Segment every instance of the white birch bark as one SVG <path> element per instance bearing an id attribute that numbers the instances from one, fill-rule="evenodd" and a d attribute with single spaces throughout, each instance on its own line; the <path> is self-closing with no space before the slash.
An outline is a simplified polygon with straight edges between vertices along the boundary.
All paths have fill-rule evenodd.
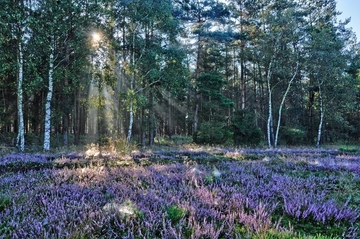
<path id="1" fill-rule="evenodd" d="M 51 126 L 51 103 L 53 91 L 53 81 L 54 61 L 54 38 L 52 35 L 50 46 L 50 51 L 49 64 L 48 89 L 45 106 L 45 121 L 44 138 L 44 142 L 43 149 L 46 151 L 50 150 L 50 146 Z"/>
<path id="2" fill-rule="evenodd" d="M 22 87 L 23 83 L 23 69 L 24 65 L 23 56 L 23 32 L 21 32 L 21 36 L 19 40 L 18 47 L 18 52 L 19 50 L 17 63 L 18 67 L 18 77 L 17 94 L 17 98 L 18 118 L 18 133 L 16 142 L 16 146 L 19 147 L 22 152 L 25 150 L 24 126 L 23 107 L 23 91 Z"/>
<path id="3" fill-rule="evenodd" d="M 270 81 L 271 77 L 272 60 L 269 65 L 269 68 L 267 74 L 267 79 L 268 97 L 268 109 L 269 111 L 267 123 L 267 133 L 268 147 L 270 148 L 272 147 L 271 138 L 271 131 L 272 115 L 272 93 Z"/>
<path id="4" fill-rule="evenodd" d="M 297 74 L 299 62 L 297 62 L 296 68 L 294 73 L 291 79 L 288 83 L 287 88 L 282 98 L 282 100 L 279 109 L 278 114 L 278 118 L 276 131 L 275 138 L 274 146 L 275 148 L 277 147 L 278 139 L 279 132 L 281 119 L 282 113 L 282 109 L 287 95 L 291 87 L 291 85 L 295 78 Z"/>
<path id="5" fill-rule="evenodd" d="M 318 147 L 320 146 L 320 142 L 322 133 L 322 127 L 324 119 L 324 114 L 323 101 L 321 88 L 321 84 L 319 81 L 319 99 L 320 103 L 319 101 L 320 106 L 319 104 L 320 116 L 320 120 L 318 128 L 317 142 L 316 145 Z"/>
<path id="6" fill-rule="evenodd" d="M 127 139 L 127 143 L 130 143 L 132 135 L 132 130 L 134 118 L 133 105 L 133 98 L 131 98 L 135 96 L 131 96 L 129 110 L 129 123 Z M 133 31 L 133 40 L 132 38 L 133 44 L 133 50 L 131 60 L 133 65 L 135 65 L 135 33 L 136 27 L 134 27 Z M 135 72 L 133 72 L 132 75 L 130 85 L 130 90 L 133 91 L 134 89 L 135 76 Z"/>
<path id="7" fill-rule="evenodd" d="M 129 126 L 128 130 L 127 143 L 130 143 L 132 135 L 132 129 L 134 117 L 133 116 L 133 102 L 130 102 L 129 113 Z"/>

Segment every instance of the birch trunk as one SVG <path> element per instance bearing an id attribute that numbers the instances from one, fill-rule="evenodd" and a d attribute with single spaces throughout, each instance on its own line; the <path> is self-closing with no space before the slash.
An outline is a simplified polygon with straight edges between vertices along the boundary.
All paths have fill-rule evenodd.
<path id="1" fill-rule="evenodd" d="M 298 68 L 299 63 L 297 62 L 296 70 L 291 79 L 288 83 L 287 88 L 282 98 L 282 100 L 279 109 L 278 114 L 278 118 L 276 131 L 275 138 L 274 146 L 275 148 L 277 147 L 278 139 L 279 132 L 281 119 L 282 113 L 282 109 L 287 95 L 290 89 L 291 85 L 295 78 L 297 74 Z"/>
<path id="2" fill-rule="evenodd" d="M 244 61 L 245 60 L 241 59 L 240 66 L 241 67 L 240 74 L 240 83 L 241 99 L 241 108 L 242 110 L 245 109 L 245 91 L 246 93 L 245 88 L 245 66 Z"/>
<path id="3" fill-rule="evenodd" d="M 268 97 L 268 108 L 269 114 L 268 112 L 267 129 L 267 133 L 268 147 L 270 148 L 272 147 L 271 136 L 271 131 L 272 115 L 272 93 L 270 81 L 271 78 L 271 74 L 272 62 L 270 62 L 269 67 L 267 74 L 267 79 Z"/>
<path id="4" fill-rule="evenodd" d="M 132 135 L 132 128 L 134 119 L 133 118 L 133 102 L 130 102 L 129 113 L 129 126 L 128 130 L 127 143 L 131 143 L 130 142 Z"/>
<path id="5" fill-rule="evenodd" d="M 320 103 L 319 101 L 320 107 L 319 105 L 320 111 L 320 120 L 318 128 L 317 141 L 316 146 L 318 147 L 320 146 L 320 142 L 322 133 L 322 127 L 324 119 L 324 114 L 323 101 L 321 88 L 321 84 L 319 82 L 319 99 Z"/>
<path id="6" fill-rule="evenodd" d="M 53 91 L 53 81 L 54 61 L 54 38 L 52 35 L 50 46 L 50 51 L 49 64 L 48 89 L 45 106 L 45 119 L 44 140 L 43 150 L 48 151 L 50 150 L 50 145 L 51 125 L 51 103 Z"/>
<path id="7" fill-rule="evenodd" d="M 23 83 L 23 69 L 24 65 L 23 56 L 23 47 L 22 43 L 23 39 L 23 33 L 21 33 L 21 36 L 19 40 L 18 47 L 19 54 L 17 63 L 18 67 L 18 77 L 17 94 L 17 98 L 18 118 L 18 133 L 16 142 L 16 146 L 19 147 L 22 152 L 25 150 L 24 126 L 23 105 L 23 91 L 22 87 Z"/>
<path id="8" fill-rule="evenodd" d="M 133 105 L 133 98 L 131 98 L 135 96 L 131 96 L 130 102 L 129 113 L 129 123 L 127 139 L 127 143 L 130 143 L 132 135 L 132 129 L 134 120 Z M 134 67 L 135 63 L 135 32 L 133 32 L 133 40 L 132 38 L 133 44 L 132 55 L 131 60 Z M 135 74 L 135 68 L 133 73 L 131 77 L 130 88 L 131 92 L 134 90 Z M 135 31 L 136 27 L 132 30 Z M 124 33 L 123 33 L 124 35 L 126 34 Z"/>

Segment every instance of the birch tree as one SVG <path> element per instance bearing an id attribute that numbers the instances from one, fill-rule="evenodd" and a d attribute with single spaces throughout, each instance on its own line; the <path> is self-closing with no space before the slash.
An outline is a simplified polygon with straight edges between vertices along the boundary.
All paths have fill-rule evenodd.
<path id="1" fill-rule="evenodd" d="M 48 63 L 47 72 L 46 95 L 45 99 L 44 112 L 44 132 L 43 151 L 50 151 L 51 141 L 51 130 L 52 126 L 51 122 L 52 114 L 52 103 L 54 83 L 54 71 L 56 67 L 55 62 L 57 59 L 55 51 L 56 38 L 59 33 L 58 29 L 61 29 L 61 17 L 57 8 L 57 3 L 53 1 L 45 1 L 40 3 L 39 8 L 35 10 L 39 16 L 34 23 L 34 29 L 36 28 L 38 29 L 34 30 L 38 35 L 34 36 L 35 40 L 34 42 L 37 46 L 44 47 L 44 50 L 42 52 L 46 57 Z M 47 31 L 43 32 L 45 27 Z M 60 62 L 64 60 L 63 58 Z"/>
<path id="2" fill-rule="evenodd" d="M 129 123 L 127 137 L 127 143 L 129 144 L 131 140 L 132 136 L 133 127 L 134 119 L 134 87 L 136 75 L 134 70 L 130 77 L 130 94 L 129 113 Z M 134 67 L 135 65 L 135 51 L 136 47 L 135 36 L 137 30 L 137 26 L 134 24 L 133 23 L 131 31 L 132 33 L 132 46 L 131 59 L 131 63 Z"/>
<path id="3" fill-rule="evenodd" d="M 23 100 L 23 92 L 24 70 L 24 46 L 26 42 L 26 34 L 29 34 L 28 29 L 29 13 L 29 9 L 31 7 L 27 1 L 20 1 L 18 7 L 16 8 L 19 12 L 15 15 L 20 17 L 14 20 L 18 21 L 15 25 L 17 29 L 16 29 L 18 49 L 17 64 L 18 71 L 17 78 L 17 100 L 18 122 L 18 133 L 16 141 L 16 146 L 23 152 L 25 149 L 25 128 L 24 123 Z"/>
<path id="4" fill-rule="evenodd" d="M 51 126 L 51 105 L 53 90 L 53 83 L 54 63 L 54 57 L 55 45 L 54 36 L 50 36 L 51 39 L 50 42 L 49 65 L 48 76 L 48 90 L 46 98 L 45 107 L 45 119 L 44 138 L 44 142 L 43 149 L 46 151 L 50 150 L 50 146 Z"/>
<path id="5" fill-rule="evenodd" d="M 43 150 L 47 151 L 50 150 L 51 145 L 52 119 L 52 112 L 55 110 L 52 108 L 53 102 L 54 86 L 57 80 L 55 73 L 58 68 L 62 68 L 60 72 L 68 67 L 66 64 L 71 64 L 69 59 L 72 52 L 68 45 L 68 35 L 69 27 L 66 20 L 69 16 L 67 11 L 63 9 L 71 9 L 71 3 L 69 2 L 70 6 L 64 6 L 55 1 L 41 1 L 35 12 L 38 16 L 33 22 L 34 34 L 34 44 L 42 49 L 38 51 L 45 56 L 43 56 L 47 61 L 46 74 L 47 80 L 44 79 L 45 83 L 45 95 L 46 93 L 44 108 L 44 133 Z M 66 74 L 63 80 L 63 82 L 65 90 L 66 92 L 69 83 Z M 62 103 L 67 103 L 71 104 L 71 99 L 67 99 Z M 60 45 L 64 42 L 64 46 Z M 66 124 L 62 125 L 66 128 Z M 48 29 L 45 32 L 44 29 Z"/>
<path id="6" fill-rule="evenodd" d="M 296 62 L 295 70 L 293 71 L 293 75 L 289 81 L 285 91 L 282 97 L 282 99 L 279 107 L 277 124 L 275 138 L 274 145 L 275 149 L 277 147 L 279 134 L 281 123 L 282 110 L 285 102 L 285 100 L 289 92 L 290 88 L 298 73 L 299 63 L 300 62 Z"/>
<path id="7" fill-rule="evenodd" d="M 269 147 L 277 147 L 281 125 L 282 111 L 286 98 L 295 79 L 298 73 L 300 61 L 299 56 L 299 49 L 301 45 L 301 34 L 302 28 L 300 24 L 302 21 L 302 15 L 297 10 L 297 5 L 286 0 L 272 2 L 267 9 L 263 9 L 265 18 L 265 24 L 263 30 L 264 35 L 263 39 L 259 41 L 259 47 L 263 52 L 259 54 L 265 53 L 264 62 L 266 76 L 265 76 L 268 95 L 267 141 Z M 281 99 L 278 105 L 278 115 L 276 131 L 273 137 L 273 127 L 274 119 L 273 114 L 274 106 L 274 91 L 277 97 Z"/>
<path id="8" fill-rule="evenodd" d="M 17 61 L 18 71 L 17 95 L 17 99 L 18 121 L 18 133 L 16 141 L 16 146 L 19 147 L 22 152 L 25 150 L 24 126 L 23 104 L 23 94 L 24 62 L 24 51 L 23 47 L 24 37 L 24 27 L 20 26 L 18 38 L 18 57 Z"/>
<path id="9" fill-rule="evenodd" d="M 316 105 L 311 104 L 311 107 L 317 107 L 318 115 L 318 120 L 315 144 L 319 148 L 323 135 L 322 135 L 327 113 L 327 108 L 335 109 L 330 118 L 334 118 L 336 112 L 342 107 L 341 100 L 336 100 L 342 95 L 341 91 L 343 91 L 347 84 L 343 73 L 346 66 L 345 54 L 344 47 L 348 37 L 347 32 L 341 24 L 336 24 L 336 17 L 338 13 L 336 11 L 336 3 L 334 0 L 319 3 L 317 8 L 310 13 L 308 33 L 307 49 L 309 58 L 307 58 L 306 66 L 310 76 L 309 83 L 309 89 L 313 90 L 314 100 L 318 100 Z M 348 94 L 351 94 L 349 90 Z"/>
<path id="10" fill-rule="evenodd" d="M 29 62 L 26 58 L 26 50 L 28 45 L 28 41 L 31 36 L 31 30 L 29 26 L 32 16 L 30 16 L 31 9 L 36 2 L 37 1 L 31 2 L 22 0 L 17 2 L 9 1 L 5 1 L 2 5 L 2 10 L 0 14 L 2 32 L 8 34 L 9 43 L 13 43 L 15 45 L 13 53 L 15 53 L 13 57 L 7 57 L 7 64 L 13 59 L 15 59 L 13 65 L 16 70 L 16 91 L 12 93 L 16 96 L 16 117 L 14 129 L 17 131 L 17 135 L 15 143 L 19 150 L 23 152 L 25 149 L 25 134 L 24 111 L 24 82 L 26 77 L 26 63 Z M 2 70 L 4 70 L 4 66 L 2 65 Z M 3 45 L 2 39 L 0 41 Z M 5 54 L 2 51 L 1 54 Z"/>

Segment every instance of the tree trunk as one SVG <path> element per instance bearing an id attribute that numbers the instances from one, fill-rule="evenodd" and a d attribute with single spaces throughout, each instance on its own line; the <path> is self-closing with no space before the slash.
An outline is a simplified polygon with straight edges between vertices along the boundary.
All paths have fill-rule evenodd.
<path id="1" fill-rule="evenodd" d="M 143 105 L 141 108 L 141 144 L 144 148 L 146 145 L 146 125 L 145 112 L 145 108 Z"/>
<path id="2" fill-rule="evenodd" d="M 71 99 L 70 94 L 68 91 L 69 84 L 70 80 L 68 76 L 66 76 L 64 80 L 65 90 L 63 94 L 60 96 L 63 98 L 61 103 L 62 103 L 63 122 L 62 129 L 63 142 L 62 142 L 64 146 L 68 146 L 69 144 L 69 127 L 70 112 L 69 107 L 72 102 L 71 103 L 70 97 Z M 70 46 L 69 48 L 68 42 L 66 42 L 65 51 L 65 57 L 66 65 L 65 69 L 67 73 L 68 72 L 70 71 L 69 67 L 71 63 L 70 62 Z M 76 100 L 76 96 L 74 92 L 74 100 Z M 68 36 L 69 38 L 71 33 L 69 33 Z M 75 110 L 76 113 L 76 107 L 74 110 Z"/>
<path id="3" fill-rule="evenodd" d="M 258 126 L 258 116 L 257 118 L 258 110 L 258 83 L 256 79 L 256 66 L 255 63 L 253 68 L 254 74 L 253 80 L 254 90 L 254 106 L 253 104 L 254 109 L 255 119 L 255 125 Z"/>
<path id="4" fill-rule="evenodd" d="M 132 135 L 132 128 L 134 119 L 133 112 L 133 102 L 130 102 L 129 113 L 129 125 L 127 139 L 127 143 L 130 143 Z"/>
<path id="5" fill-rule="evenodd" d="M 129 123 L 127 139 L 127 143 L 130 143 L 132 135 L 132 130 L 134 119 L 133 104 L 133 100 L 135 99 L 131 98 L 135 96 L 136 95 L 131 95 L 130 101 L 129 114 Z M 133 30 L 132 49 L 131 62 L 134 67 L 135 65 L 135 32 L 136 26 Z M 135 79 L 135 71 L 132 73 L 130 85 L 131 94 L 133 94 Z M 123 31 L 123 36 L 125 36 L 125 31 Z M 125 56 L 125 55 L 123 57 L 125 62 L 126 57 Z"/>
<path id="6" fill-rule="evenodd" d="M 274 145 L 275 149 L 277 147 L 278 139 L 279 132 L 281 119 L 282 113 L 282 109 L 287 95 L 290 89 L 291 85 L 295 78 L 297 74 L 299 62 L 297 62 L 297 65 L 294 73 L 291 79 L 288 83 L 287 88 L 282 98 L 282 100 L 279 107 L 278 116 L 277 126 L 276 131 Z"/>
<path id="7" fill-rule="evenodd" d="M 168 115 L 167 117 L 168 121 L 167 128 L 168 126 L 167 134 L 170 139 L 171 139 L 173 133 L 172 114 L 172 103 L 171 94 L 169 91 L 168 96 L 168 112 L 167 110 Z"/>
<path id="8" fill-rule="evenodd" d="M 81 116 L 81 112 L 80 97 L 80 91 L 79 89 L 74 91 L 74 115 L 73 119 L 74 123 L 74 144 L 77 145 L 80 143 L 80 129 L 81 119 L 80 121 Z"/>
<path id="9" fill-rule="evenodd" d="M 267 133 L 268 147 L 271 148 L 272 146 L 271 134 L 272 130 L 271 127 L 273 115 L 272 114 L 272 91 L 270 82 L 271 76 L 271 72 L 272 62 L 270 62 L 269 67 L 267 73 L 267 80 L 268 98 L 268 112 L 267 129 Z"/>
<path id="10" fill-rule="evenodd" d="M 240 83 L 241 99 L 241 108 L 242 110 L 245 109 L 245 66 L 244 61 L 242 58 L 240 61 Z"/>
<path id="11" fill-rule="evenodd" d="M 68 135 L 69 121 L 69 116 L 67 112 L 66 112 L 63 117 L 63 133 L 62 131 L 63 139 L 63 144 L 64 146 L 68 146 L 68 137 L 69 139 Z"/>
<path id="12" fill-rule="evenodd" d="M 309 95 L 308 112 L 308 135 L 307 133 L 308 142 L 314 143 L 315 134 L 314 131 L 314 116 L 313 112 L 315 96 L 315 92 L 314 89 L 310 89 L 309 91 Z"/>
<path id="13" fill-rule="evenodd" d="M 51 126 L 51 102 L 53 90 L 53 81 L 54 61 L 54 38 L 52 35 L 50 45 L 49 71 L 48 82 L 48 89 L 45 106 L 45 117 L 44 138 L 44 143 L 43 148 L 46 152 L 50 150 L 50 146 Z"/>
<path id="14" fill-rule="evenodd" d="M 23 56 L 23 47 L 22 43 L 23 39 L 23 32 L 21 32 L 21 37 L 19 38 L 18 49 L 19 52 L 17 66 L 18 64 L 18 79 L 17 94 L 17 98 L 18 118 L 18 133 L 16 141 L 16 146 L 20 148 L 20 151 L 24 151 L 25 147 L 24 128 L 23 104 L 23 91 L 22 87 L 23 81 L 23 69 L 24 65 Z"/>
<path id="15" fill-rule="evenodd" d="M 319 104 L 320 116 L 320 120 L 318 128 L 317 141 L 316 146 L 318 147 L 320 146 L 320 142 L 322 133 L 322 127 L 324 119 L 324 112 L 323 101 L 321 88 L 321 84 L 319 82 L 319 99 L 320 103 L 319 101 L 320 106 Z"/>
<path id="16" fill-rule="evenodd" d="M 154 98 L 153 93 L 151 88 L 149 91 L 149 98 L 150 102 L 149 109 L 149 146 L 153 146 L 154 145 L 155 131 L 156 130 L 155 123 L 154 103 Z"/>
<path id="17" fill-rule="evenodd" d="M 200 96 L 197 87 L 198 78 L 200 73 L 200 64 L 201 46 L 201 38 L 199 33 L 198 35 L 198 39 L 197 58 L 196 63 L 195 82 L 195 110 L 194 115 L 193 130 L 193 134 L 195 134 L 198 128 L 198 120 L 199 104 L 199 100 Z"/>

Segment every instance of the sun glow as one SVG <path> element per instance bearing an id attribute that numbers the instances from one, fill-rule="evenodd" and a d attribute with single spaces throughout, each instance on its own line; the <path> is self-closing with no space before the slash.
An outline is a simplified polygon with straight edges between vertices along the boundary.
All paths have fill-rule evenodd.
<path id="1" fill-rule="evenodd" d="M 93 43 L 98 43 L 101 39 L 101 35 L 99 33 L 95 32 L 94 33 L 93 31 L 92 36 Z"/>

